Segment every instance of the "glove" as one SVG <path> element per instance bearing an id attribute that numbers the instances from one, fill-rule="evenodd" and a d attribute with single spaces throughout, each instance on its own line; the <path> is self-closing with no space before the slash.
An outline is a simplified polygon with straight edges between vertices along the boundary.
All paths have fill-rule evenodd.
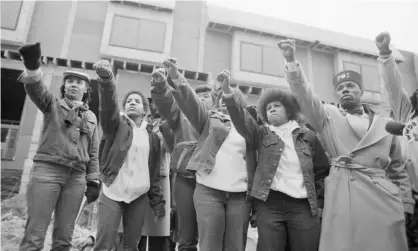
<path id="1" fill-rule="evenodd" d="M 85 195 L 87 199 L 87 203 L 89 204 L 97 200 L 98 196 L 99 198 L 100 183 L 99 183 L 92 181 L 88 181 L 87 184 L 87 188 L 85 192 Z"/>
<path id="2" fill-rule="evenodd" d="M 112 67 L 109 62 L 108 60 L 100 60 L 93 65 L 93 68 L 96 72 L 99 77 L 104 80 L 109 80 L 113 78 L 113 74 Z"/>
<path id="3" fill-rule="evenodd" d="M 26 69 L 34 71 L 35 70 L 39 69 L 41 66 L 41 50 L 40 43 L 36 43 L 34 44 L 28 44 L 21 47 L 18 50 L 20 54 L 23 59 L 23 62 L 26 68 Z"/>
<path id="4" fill-rule="evenodd" d="M 164 218 L 166 213 L 165 210 L 165 201 L 162 201 L 161 203 L 157 205 L 152 208 L 156 219 L 157 220 Z"/>

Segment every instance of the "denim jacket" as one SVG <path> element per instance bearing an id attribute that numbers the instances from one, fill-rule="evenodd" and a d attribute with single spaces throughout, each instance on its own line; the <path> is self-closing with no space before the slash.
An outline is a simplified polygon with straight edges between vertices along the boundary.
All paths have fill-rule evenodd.
<path id="1" fill-rule="evenodd" d="M 165 119 L 172 132 L 174 139 L 174 144 L 173 149 L 180 143 L 185 142 L 198 141 L 199 135 L 195 128 L 194 128 L 179 107 L 172 94 L 169 90 L 166 85 L 161 89 L 153 88 L 151 91 L 151 96 L 156 106 L 161 117 Z M 171 171 L 175 171 L 179 175 L 186 178 L 195 178 L 194 174 L 190 171 L 177 169 Z"/>
<path id="2" fill-rule="evenodd" d="M 133 128 L 124 116 L 121 116 L 117 100 L 116 86 L 114 79 L 106 81 L 98 78 L 99 86 L 99 106 L 100 122 L 102 127 L 103 133 L 99 148 L 100 177 L 103 183 L 107 186 L 111 184 L 117 176 L 124 162 L 132 143 L 133 137 Z M 149 139 L 150 150 L 148 163 L 150 178 L 150 188 L 147 194 L 152 208 L 162 203 L 166 203 L 163 199 L 162 191 L 159 185 L 160 177 L 160 159 L 161 143 L 158 135 L 147 128 Z"/>
<path id="3" fill-rule="evenodd" d="M 266 201 L 269 194 L 273 179 L 280 161 L 281 156 L 285 146 L 283 141 L 265 125 L 260 126 L 242 105 L 236 95 L 234 94 L 230 97 L 225 98 L 225 102 L 237 131 L 244 137 L 246 141 L 257 149 L 258 153 L 258 161 L 254 177 L 254 181 L 250 195 L 255 198 Z M 330 167 L 329 161 L 319 140 L 314 133 L 305 127 L 302 127 L 293 131 L 293 138 L 297 155 L 298 155 L 302 171 L 304 183 L 307 190 L 308 198 L 312 215 L 316 215 L 319 208 L 323 208 L 324 202 L 324 178 L 328 176 Z"/>
<path id="4" fill-rule="evenodd" d="M 98 133 L 97 120 L 95 114 L 89 110 L 83 113 L 82 116 L 71 116 L 71 109 L 63 99 L 59 99 L 52 94 L 44 83 L 42 73 L 36 76 L 28 77 L 25 72 L 19 77 L 19 81 L 23 83 L 27 94 L 34 103 L 43 114 L 44 118 L 42 133 L 38 148 L 33 160 L 36 161 L 53 163 L 69 167 L 86 173 L 86 181 L 99 180 L 98 153 Z"/>
<path id="5" fill-rule="evenodd" d="M 227 124 L 231 122 L 229 117 L 215 111 L 208 110 L 198 97 L 192 88 L 187 82 L 184 77 L 180 75 L 181 79 L 172 81 L 169 77 L 167 83 L 171 86 L 171 92 L 178 105 L 191 124 L 197 131 L 199 135 L 204 135 L 200 139 L 189 162 L 188 169 L 192 170 L 196 170 L 200 169 L 204 170 L 209 174 L 215 165 L 216 155 L 229 133 L 229 128 Z M 249 165 L 249 163 L 255 163 L 255 155 L 254 148 L 247 144 L 246 147 L 246 156 L 248 181 L 247 194 L 248 194 L 251 188 L 255 165 Z"/>

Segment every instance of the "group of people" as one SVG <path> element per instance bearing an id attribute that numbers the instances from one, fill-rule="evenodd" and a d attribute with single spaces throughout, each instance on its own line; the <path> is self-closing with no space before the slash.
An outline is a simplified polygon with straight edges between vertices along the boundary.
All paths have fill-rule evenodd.
<path id="1" fill-rule="evenodd" d="M 202 85 L 193 89 L 178 69 L 178 61 L 173 58 L 165 60 L 162 67 L 152 72 L 151 91 L 152 110 L 146 94 L 136 90 L 128 91 L 119 107 L 116 78 L 109 61 L 101 60 L 94 65 L 99 85 L 99 118 L 102 134 L 100 139 L 97 117 L 88 109 L 90 96 L 90 75 L 73 71 L 65 71 L 60 97 L 54 97 L 42 81 L 40 43 L 26 45 L 19 49 L 26 69 L 20 78 L 29 97 L 44 114 L 43 132 L 31 172 L 27 193 L 28 218 L 20 250 L 42 250 L 53 210 L 54 218 L 52 250 L 70 250 L 76 217 L 84 196 L 89 204 L 98 199 L 98 223 L 93 250 L 114 250 L 121 220 L 123 231 L 122 240 L 123 250 L 138 250 L 148 212 L 153 214 L 154 222 L 165 221 L 174 207 L 178 248 L 182 251 L 219 251 L 245 251 L 249 224 L 258 230 L 257 251 L 325 251 L 362 250 L 405 251 L 418 241 L 406 233 L 417 231 L 416 206 L 413 195 L 418 191 L 418 141 L 406 141 L 385 131 L 385 125 L 393 119 L 379 114 L 374 108 L 362 102 L 364 84 L 361 75 L 354 71 L 341 71 L 332 80 L 340 102 L 338 106 L 323 104 L 310 87 L 301 64 L 295 57 L 296 43 L 290 39 L 279 41 L 278 46 L 286 61 L 285 76 L 291 91 L 275 88 L 263 90 L 256 108 L 246 104 L 244 94 L 230 85 L 230 73 L 226 69 L 217 75 L 218 86 Z M 376 36 L 376 44 L 379 50 L 379 72 L 386 87 L 395 120 L 404 123 L 418 118 L 418 90 L 409 98 L 403 89 L 399 71 L 389 48 L 391 38 L 387 32 Z M 170 193 L 163 193 L 162 178 L 171 176 Z"/>

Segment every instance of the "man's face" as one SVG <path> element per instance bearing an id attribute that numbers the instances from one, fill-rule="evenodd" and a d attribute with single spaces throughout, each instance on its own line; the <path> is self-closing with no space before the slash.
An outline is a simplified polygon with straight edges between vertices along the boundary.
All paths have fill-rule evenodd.
<path id="1" fill-rule="evenodd" d="M 82 101 L 83 96 L 87 91 L 88 86 L 87 85 L 86 81 L 74 76 L 69 76 L 71 77 L 66 78 L 64 82 L 64 87 L 65 95 L 68 99 L 76 101 Z"/>
<path id="2" fill-rule="evenodd" d="M 207 109 L 212 109 L 213 107 L 213 102 L 212 97 L 210 92 L 199 92 L 201 93 L 197 93 L 197 94 L 199 98 L 205 105 Z"/>
<path id="3" fill-rule="evenodd" d="M 126 101 L 124 109 L 126 114 L 130 117 L 139 117 L 143 115 L 144 113 L 144 109 L 142 97 L 138 94 L 136 93 L 132 93 L 134 94 L 129 95 Z"/>
<path id="4" fill-rule="evenodd" d="M 361 98 L 363 94 L 363 91 L 358 84 L 355 83 L 350 81 L 346 81 L 341 83 L 336 87 L 336 91 L 338 96 L 340 100 L 341 106 L 346 109 L 354 108 L 355 107 L 360 105 L 361 103 Z"/>

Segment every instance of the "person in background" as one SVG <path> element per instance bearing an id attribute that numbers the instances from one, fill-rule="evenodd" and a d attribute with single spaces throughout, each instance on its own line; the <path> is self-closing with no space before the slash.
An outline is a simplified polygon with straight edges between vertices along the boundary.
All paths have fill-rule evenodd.
<path id="1" fill-rule="evenodd" d="M 178 237 L 178 251 L 197 251 L 198 233 L 195 206 L 193 202 L 193 195 L 196 185 L 196 179 L 194 173 L 185 169 L 189 160 L 183 160 L 184 153 L 181 147 L 186 144 L 197 141 L 199 137 L 198 133 L 180 109 L 167 85 L 166 72 L 164 68 L 158 68 L 152 74 L 153 77 L 152 84 L 151 96 L 161 117 L 165 119 L 167 124 L 171 130 L 174 138 L 174 146 L 171 157 L 170 171 L 173 172 L 172 179 L 172 193 L 173 217 L 173 223 L 177 223 L 177 229 L 173 230 L 174 236 Z M 194 89 L 201 102 L 205 105 L 207 109 L 212 109 L 216 97 L 211 87 L 207 85 L 202 85 Z"/>
<path id="2" fill-rule="evenodd" d="M 88 103 L 90 98 L 90 77 L 82 72 L 70 71 L 64 72 L 64 78 L 60 89 L 61 93 L 61 98 L 54 97 L 43 81 L 43 75 L 41 69 L 41 47 L 40 43 L 23 45 L 19 50 L 26 68 L 18 80 L 24 84 L 25 90 L 29 97 L 43 114 L 44 118 L 42 133 L 37 151 L 34 157 L 27 190 L 28 217 L 19 251 L 43 250 L 45 238 L 52 214 L 54 211 L 54 220 L 51 250 L 70 250 L 72 246 L 72 239 L 76 218 L 85 194 L 89 203 L 96 201 L 99 192 L 98 135 L 97 118 L 89 109 Z"/>
<path id="3" fill-rule="evenodd" d="M 141 240 L 138 246 L 139 251 L 170 251 L 175 249 L 175 243 L 172 242 L 170 238 L 170 214 L 166 214 L 164 218 L 160 221 L 156 221 L 153 212 L 149 206 L 143 229 Z M 165 212 L 170 212 L 170 185 L 169 172 L 170 152 L 166 141 L 160 129 L 165 121 L 161 118 L 155 105 L 152 99 L 148 98 L 150 109 L 147 126 L 149 130 L 155 132 L 159 137 L 161 142 L 160 171 L 161 178 L 159 186 L 162 188 L 164 198 L 168 198 L 166 200 Z"/>
<path id="4" fill-rule="evenodd" d="M 219 74 L 223 80 L 222 87 L 224 94 L 225 102 L 232 120 L 238 131 L 248 143 L 255 146 L 259 155 L 254 181 L 250 195 L 255 198 L 254 203 L 256 214 L 259 239 L 258 251 L 285 251 L 288 236 L 290 250 L 298 251 L 305 250 L 317 250 L 319 245 L 320 229 L 320 217 L 324 203 L 324 179 L 329 173 L 328 159 L 320 142 L 313 132 L 297 122 L 299 114 L 299 106 L 295 98 L 290 94 L 278 88 L 264 90 L 259 100 L 258 113 L 266 124 L 260 126 L 246 110 L 230 86 L 228 71 L 224 71 Z"/>
<path id="5" fill-rule="evenodd" d="M 123 249 L 128 250 L 138 250 L 138 245 L 147 210 L 150 205 L 157 221 L 165 218 L 165 203 L 160 186 L 160 169 L 161 145 L 159 137 L 147 127 L 147 123 L 144 119 L 148 111 L 148 101 L 140 91 L 131 91 L 126 94 L 122 102 L 123 112 L 120 111 L 117 101 L 116 86 L 115 79 L 109 61 L 101 60 L 93 66 L 99 77 L 98 81 L 99 87 L 99 109 L 103 134 L 99 149 L 100 169 L 101 179 L 104 185 L 99 197 L 98 214 L 98 226 L 94 250 L 111 250 L 114 246 L 118 233 L 118 229 L 122 218 L 123 228 Z"/>
<path id="6" fill-rule="evenodd" d="M 405 169 L 398 139 L 385 131 L 385 124 L 392 119 L 377 114 L 368 106 L 362 103 L 363 89 L 362 75 L 353 71 L 344 71 L 337 74 L 334 78 L 334 86 L 341 103 L 340 107 L 322 104 L 318 96 L 313 93 L 302 70 L 300 63 L 295 58 L 295 40 L 287 39 L 279 42 L 278 46 L 286 60 L 285 75 L 291 90 L 301 107 L 301 111 L 306 117 L 309 123 L 320 135 L 326 149 L 331 158 L 331 167 L 329 176 L 325 180 L 325 194 L 319 251 L 366 250 L 407 250 L 407 241 L 405 227 L 405 219 L 413 210 L 413 203 L 410 180 Z"/>
<path id="7" fill-rule="evenodd" d="M 231 121 L 225 105 L 219 95 L 217 104 L 220 112 L 207 108 L 190 86 L 185 78 L 178 70 L 177 64 L 170 60 L 165 60 L 163 64 L 166 68 L 168 73 L 167 82 L 170 86 L 171 92 L 181 110 L 199 134 L 199 139 L 188 164 L 188 169 L 196 171 L 196 187 L 193 196 L 197 217 L 199 233 L 199 249 L 203 251 L 236 250 L 245 250 L 251 207 L 251 200 L 247 199 L 247 192 L 249 188 L 249 179 L 253 171 L 247 169 L 246 160 L 246 142 L 237 132 Z M 243 96 L 240 94 L 243 103 Z"/>
<path id="8" fill-rule="evenodd" d="M 395 60 L 389 47 L 391 39 L 389 32 L 383 32 L 376 35 L 375 42 L 380 54 L 378 59 L 379 67 L 379 72 L 380 78 L 383 82 L 388 94 L 389 101 L 394 117 L 395 121 L 405 124 L 415 119 L 418 123 L 418 88 L 409 98 L 402 85 L 402 78 Z M 407 141 L 404 137 L 400 137 L 404 158 L 406 162 L 406 169 L 408 172 L 411 179 L 412 187 L 415 196 L 418 200 L 418 141 Z M 418 233 L 418 224 L 416 223 L 418 220 L 418 201 L 415 199 L 415 210 L 413 218 L 408 215 L 406 221 L 408 231 L 409 247 L 418 247 L 418 236 L 412 236 Z"/>

